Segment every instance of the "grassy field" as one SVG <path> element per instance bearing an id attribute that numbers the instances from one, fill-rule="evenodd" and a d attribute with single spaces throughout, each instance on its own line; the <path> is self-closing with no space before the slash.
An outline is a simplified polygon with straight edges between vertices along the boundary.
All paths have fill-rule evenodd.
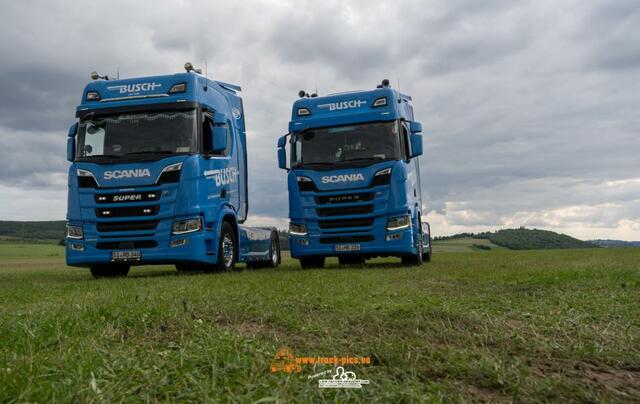
<path id="1" fill-rule="evenodd" d="M 323 270 L 299 270 L 295 261 L 287 260 L 277 270 L 255 270 L 221 274 L 177 275 L 171 267 L 134 268 L 127 279 L 93 280 L 87 270 L 65 267 L 62 248 L 54 246 L 0 246 L 0 402 L 217 400 L 226 401 L 375 401 L 394 402 L 451 401 L 640 401 L 640 249 L 604 249 L 524 252 L 502 251 L 440 254 L 420 268 L 408 268 L 380 260 L 361 268 L 339 268 L 335 262 Z M 277 349 L 287 346 L 296 356 L 369 356 L 373 364 L 347 367 L 371 383 L 358 390 L 318 389 L 318 381 L 307 377 L 332 368 L 328 365 L 304 365 L 300 373 L 272 373 L 269 368 Z"/>

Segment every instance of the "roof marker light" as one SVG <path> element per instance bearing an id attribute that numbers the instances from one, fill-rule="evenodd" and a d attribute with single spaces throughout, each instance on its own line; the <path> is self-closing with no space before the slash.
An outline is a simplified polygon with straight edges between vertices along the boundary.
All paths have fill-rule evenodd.
<path id="1" fill-rule="evenodd" d="M 173 85 L 168 92 L 170 94 L 181 93 L 186 91 L 186 83 L 179 83 L 174 85 Z"/>
<path id="2" fill-rule="evenodd" d="M 311 115 L 311 111 L 307 108 L 298 108 L 297 111 L 297 116 L 307 116 Z"/>
<path id="3" fill-rule="evenodd" d="M 380 97 L 374 101 L 372 107 L 376 107 L 385 106 L 387 105 L 387 98 L 385 97 Z"/>

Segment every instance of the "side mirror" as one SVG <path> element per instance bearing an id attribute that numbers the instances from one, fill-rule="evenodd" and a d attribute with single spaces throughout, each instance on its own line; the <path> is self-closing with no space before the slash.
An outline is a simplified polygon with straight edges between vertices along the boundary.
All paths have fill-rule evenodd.
<path id="1" fill-rule="evenodd" d="M 212 132 L 212 152 L 219 153 L 225 151 L 227 147 L 227 135 L 228 129 L 226 124 L 212 124 L 211 134 Z"/>
<path id="2" fill-rule="evenodd" d="M 410 121 L 410 132 L 413 133 L 418 133 L 422 132 L 422 124 L 419 122 L 414 121 Z"/>
<path id="3" fill-rule="evenodd" d="M 410 135 L 411 151 L 411 158 L 419 156 L 423 154 L 423 137 L 421 134 L 415 133 L 411 133 Z"/>
<path id="4" fill-rule="evenodd" d="M 78 127 L 78 123 L 74 123 L 68 130 L 67 149 L 67 161 L 73 162 L 75 158 L 75 154 L 76 136 Z"/>
<path id="5" fill-rule="evenodd" d="M 208 114 L 208 119 L 206 119 L 208 126 L 208 133 L 210 137 L 210 152 L 215 153 L 222 153 L 227 149 L 228 131 L 227 114 L 218 112 Z"/>
<path id="6" fill-rule="evenodd" d="M 286 162 L 286 140 L 288 135 L 286 135 L 279 138 L 277 143 L 278 151 L 277 149 L 278 157 L 278 165 L 280 169 L 287 169 Z"/>

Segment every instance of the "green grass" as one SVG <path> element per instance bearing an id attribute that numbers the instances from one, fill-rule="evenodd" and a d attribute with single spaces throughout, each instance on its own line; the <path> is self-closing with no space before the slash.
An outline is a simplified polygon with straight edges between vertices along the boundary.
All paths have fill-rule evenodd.
<path id="1" fill-rule="evenodd" d="M 299 270 L 296 262 L 289 259 L 277 270 L 256 270 L 222 274 L 176 275 L 171 267 L 134 268 L 127 279 L 93 280 L 86 269 L 66 268 L 61 247 L 37 246 L 26 249 L 1 245 L 0 250 L 0 402 L 99 401 L 302 401 L 363 401 L 406 402 L 475 400 L 484 401 L 637 401 L 640 397 L 640 249 L 598 249 L 518 252 L 508 251 L 435 254 L 434 261 L 419 268 L 406 268 L 382 259 L 362 268 L 339 268 L 333 260 L 325 270 Z M 361 390 L 322 390 L 308 376 L 330 368 L 329 364 L 303 368 L 301 374 L 270 373 L 270 364 L 277 349 L 285 346 L 300 356 L 371 355 L 374 365 L 349 367 L 360 378 L 372 382 Z"/>
<path id="2" fill-rule="evenodd" d="M 499 246 L 486 239 L 470 238 L 461 238 L 455 239 L 439 240 L 433 241 L 433 248 L 435 253 L 444 252 L 462 252 L 485 251 L 475 246 L 479 245 L 488 247 L 492 250 L 507 250 L 507 248 Z"/>

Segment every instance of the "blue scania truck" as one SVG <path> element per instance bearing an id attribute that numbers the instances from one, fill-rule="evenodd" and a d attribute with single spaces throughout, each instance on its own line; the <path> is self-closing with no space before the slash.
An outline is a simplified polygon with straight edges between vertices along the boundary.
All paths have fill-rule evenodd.
<path id="1" fill-rule="evenodd" d="M 237 262 L 245 262 L 249 267 L 276 266 L 280 263 L 280 249 L 277 230 L 269 228 L 249 228 L 242 225 L 248 215 L 247 150 L 243 104 L 238 86 L 209 79 L 187 62 L 185 72 L 171 75 L 111 80 L 94 72 L 91 81 L 84 89 L 81 102 L 76 111 L 77 122 L 69 128 L 66 158 L 72 162 L 69 170 L 66 245 L 66 261 L 69 266 L 89 267 L 95 277 L 126 276 L 132 265 L 157 264 L 174 264 L 178 271 L 232 270 Z"/>
<path id="2" fill-rule="evenodd" d="M 302 268 L 323 267 L 326 257 L 337 256 L 341 264 L 363 264 L 366 259 L 381 256 L 399 256 L 405 265 L 419 265 L 425 260 L 431 260 L 430 230 L 428 223 L 423 222 L 420 174 L 418 157 L 423 153 L 422 124 L 414 120 L 412 98 L 390 87 L 388 80 L 384 80 L 373 90 L 341 93 L 321 97 L 301 91 L 294 104 L 288 134 L 278 139 L 278 160 L 280 168 L 288 170 L 289 212 L 290 223 L 289 238 L 292 258 L 299 258 Z M 289 161 L 287 161 L 287 145 L 289 145 Z"/>

